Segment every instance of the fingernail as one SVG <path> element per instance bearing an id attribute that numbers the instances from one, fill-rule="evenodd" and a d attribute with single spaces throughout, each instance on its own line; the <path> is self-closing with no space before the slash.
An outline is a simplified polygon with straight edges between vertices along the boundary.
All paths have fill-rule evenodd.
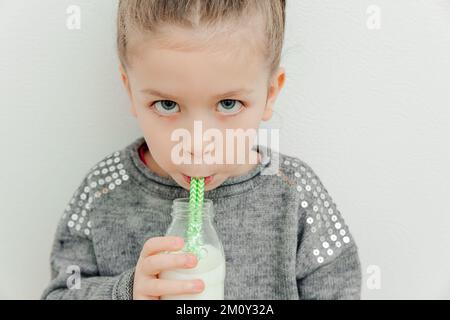
<path id="1" fill-rule="evenodd" d="M 194 265 L 196 261 L 196 257 L 192 255 L 189 255 L 188 258 L 188 262 L 190 265 Z"/>
<path id="2" fill-rule="evenodd" d="M 194 283 L 193 281 L 193 286 L 192 286 L 195 291 L 202 291 L 203 289 L 203 285 L 201 281 L 195 281 Z"/>

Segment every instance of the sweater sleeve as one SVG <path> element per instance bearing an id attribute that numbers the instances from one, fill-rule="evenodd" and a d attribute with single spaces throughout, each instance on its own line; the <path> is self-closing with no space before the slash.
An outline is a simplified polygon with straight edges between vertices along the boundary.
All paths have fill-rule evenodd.
<path id="1" fill-rule="evenodd" d="M 299 226 L 296 271 L 299 299 L 327 299 L 331 300 L 352 299 L 360 299 L 361 289 L 361 266 L 358 253 L 358 248 L 339 210 L 321 181 L 311 168 L 306 164 L 302 167 L 305 175 L 304 186 L 306 190 L 301 200 L 299 211 Z"/>
<path id="2" fill-rule="evenodd" d="M 56 299 L 107 300 L 131 300 L 134 277 L 134 268 L 125 271 L 121 274 L 114 276 L 103 276 L 99 274 L 92 240 L 90 216 L 95 212 L 93 201 L 93 194 L 89 190 L 90 181 L 87 176 L 78 187 L 59 222 L 54 239 L 50 257 L 51 281 L 42 294 L 41 299 L 47 299 L 52 300 Z"/>

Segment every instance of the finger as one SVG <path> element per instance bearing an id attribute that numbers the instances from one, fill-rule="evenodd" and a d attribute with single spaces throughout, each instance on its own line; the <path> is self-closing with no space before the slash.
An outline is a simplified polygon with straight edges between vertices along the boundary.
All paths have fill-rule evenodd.
<path id="1" fill-rule="evenodd" d="M 194 267 L 197 263 L 197 258 L 192 254 L 182 254 L 160 253 L 162 254 L 153 255 L 145 258 L 143 262 L 143 272 L 148 275 L 155 275 L 159 273 L 164 270 L 182 268 L 190 268 Z"/>
<path id="2" fill-rule="evenodd" d="M 177 280 L 155 279 L 151 279 L 148 284 L 149 288 L 149 294 L 153 296 L 169 295 L 190 294 L 194 294 L 202 292 L 204 290 L 204 286 L 203 281 L 199 279 L 193 280 Z"/>
<path id="3" fill-rule="evenodd" d="M 178 250 L 183 248 L 184 244 L 184 240 L 180 237 L 171 236 L 169 237 L 156 237 L 148 239 L 145 243 L 141 252 L 141 257 L 145 257 L 159 253 L 165 251 L 173 251 Z"/>

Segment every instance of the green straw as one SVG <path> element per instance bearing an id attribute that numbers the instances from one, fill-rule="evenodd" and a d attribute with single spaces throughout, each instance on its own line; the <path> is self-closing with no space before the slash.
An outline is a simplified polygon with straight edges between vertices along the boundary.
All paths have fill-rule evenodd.
<path id="1" fill-rule="evenodd" d="M 196 254 L 197 258 L 202 258 L 200 251 L 203 244 L 203 240 L 201 236 L 202 224 L 202 210 L 204 199 L 204 191 L 205 179 L 204 177 L 196 178 L 192 177 L 190 185 L 189 210 L 189 218 L 186 235 L 187 240 L 186 243 L 186 251 Z"/>

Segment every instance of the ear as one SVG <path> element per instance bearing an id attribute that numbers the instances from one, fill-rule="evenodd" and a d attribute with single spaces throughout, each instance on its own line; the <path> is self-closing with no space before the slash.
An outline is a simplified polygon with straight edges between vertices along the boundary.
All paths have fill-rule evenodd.
<path id="1" fill-rule="evenodd" d="M 135 109 L 132 97 L 131 90 L 129 82 L 129 79 L 124 67 L 123 67 L 121 63 L 119 65 L 119 70 L 121 77 L 121 79 L 125 89 L 126 89 L 128 95 L 131 102 L 130 113 L 135 117 L 137 117 L 136 109 Z"/>
<path id="2" fill-rule="evenodd" d="M 262 121 L 269 121 L 272 117 L 273 111 L 273 107 L 277 98 L 285 83 L 285 68 L 280 67 L 276 73 L 275 73 L 270 82 L 269 85 L 267 100 L 266 106 L 263 114 Z"/>

